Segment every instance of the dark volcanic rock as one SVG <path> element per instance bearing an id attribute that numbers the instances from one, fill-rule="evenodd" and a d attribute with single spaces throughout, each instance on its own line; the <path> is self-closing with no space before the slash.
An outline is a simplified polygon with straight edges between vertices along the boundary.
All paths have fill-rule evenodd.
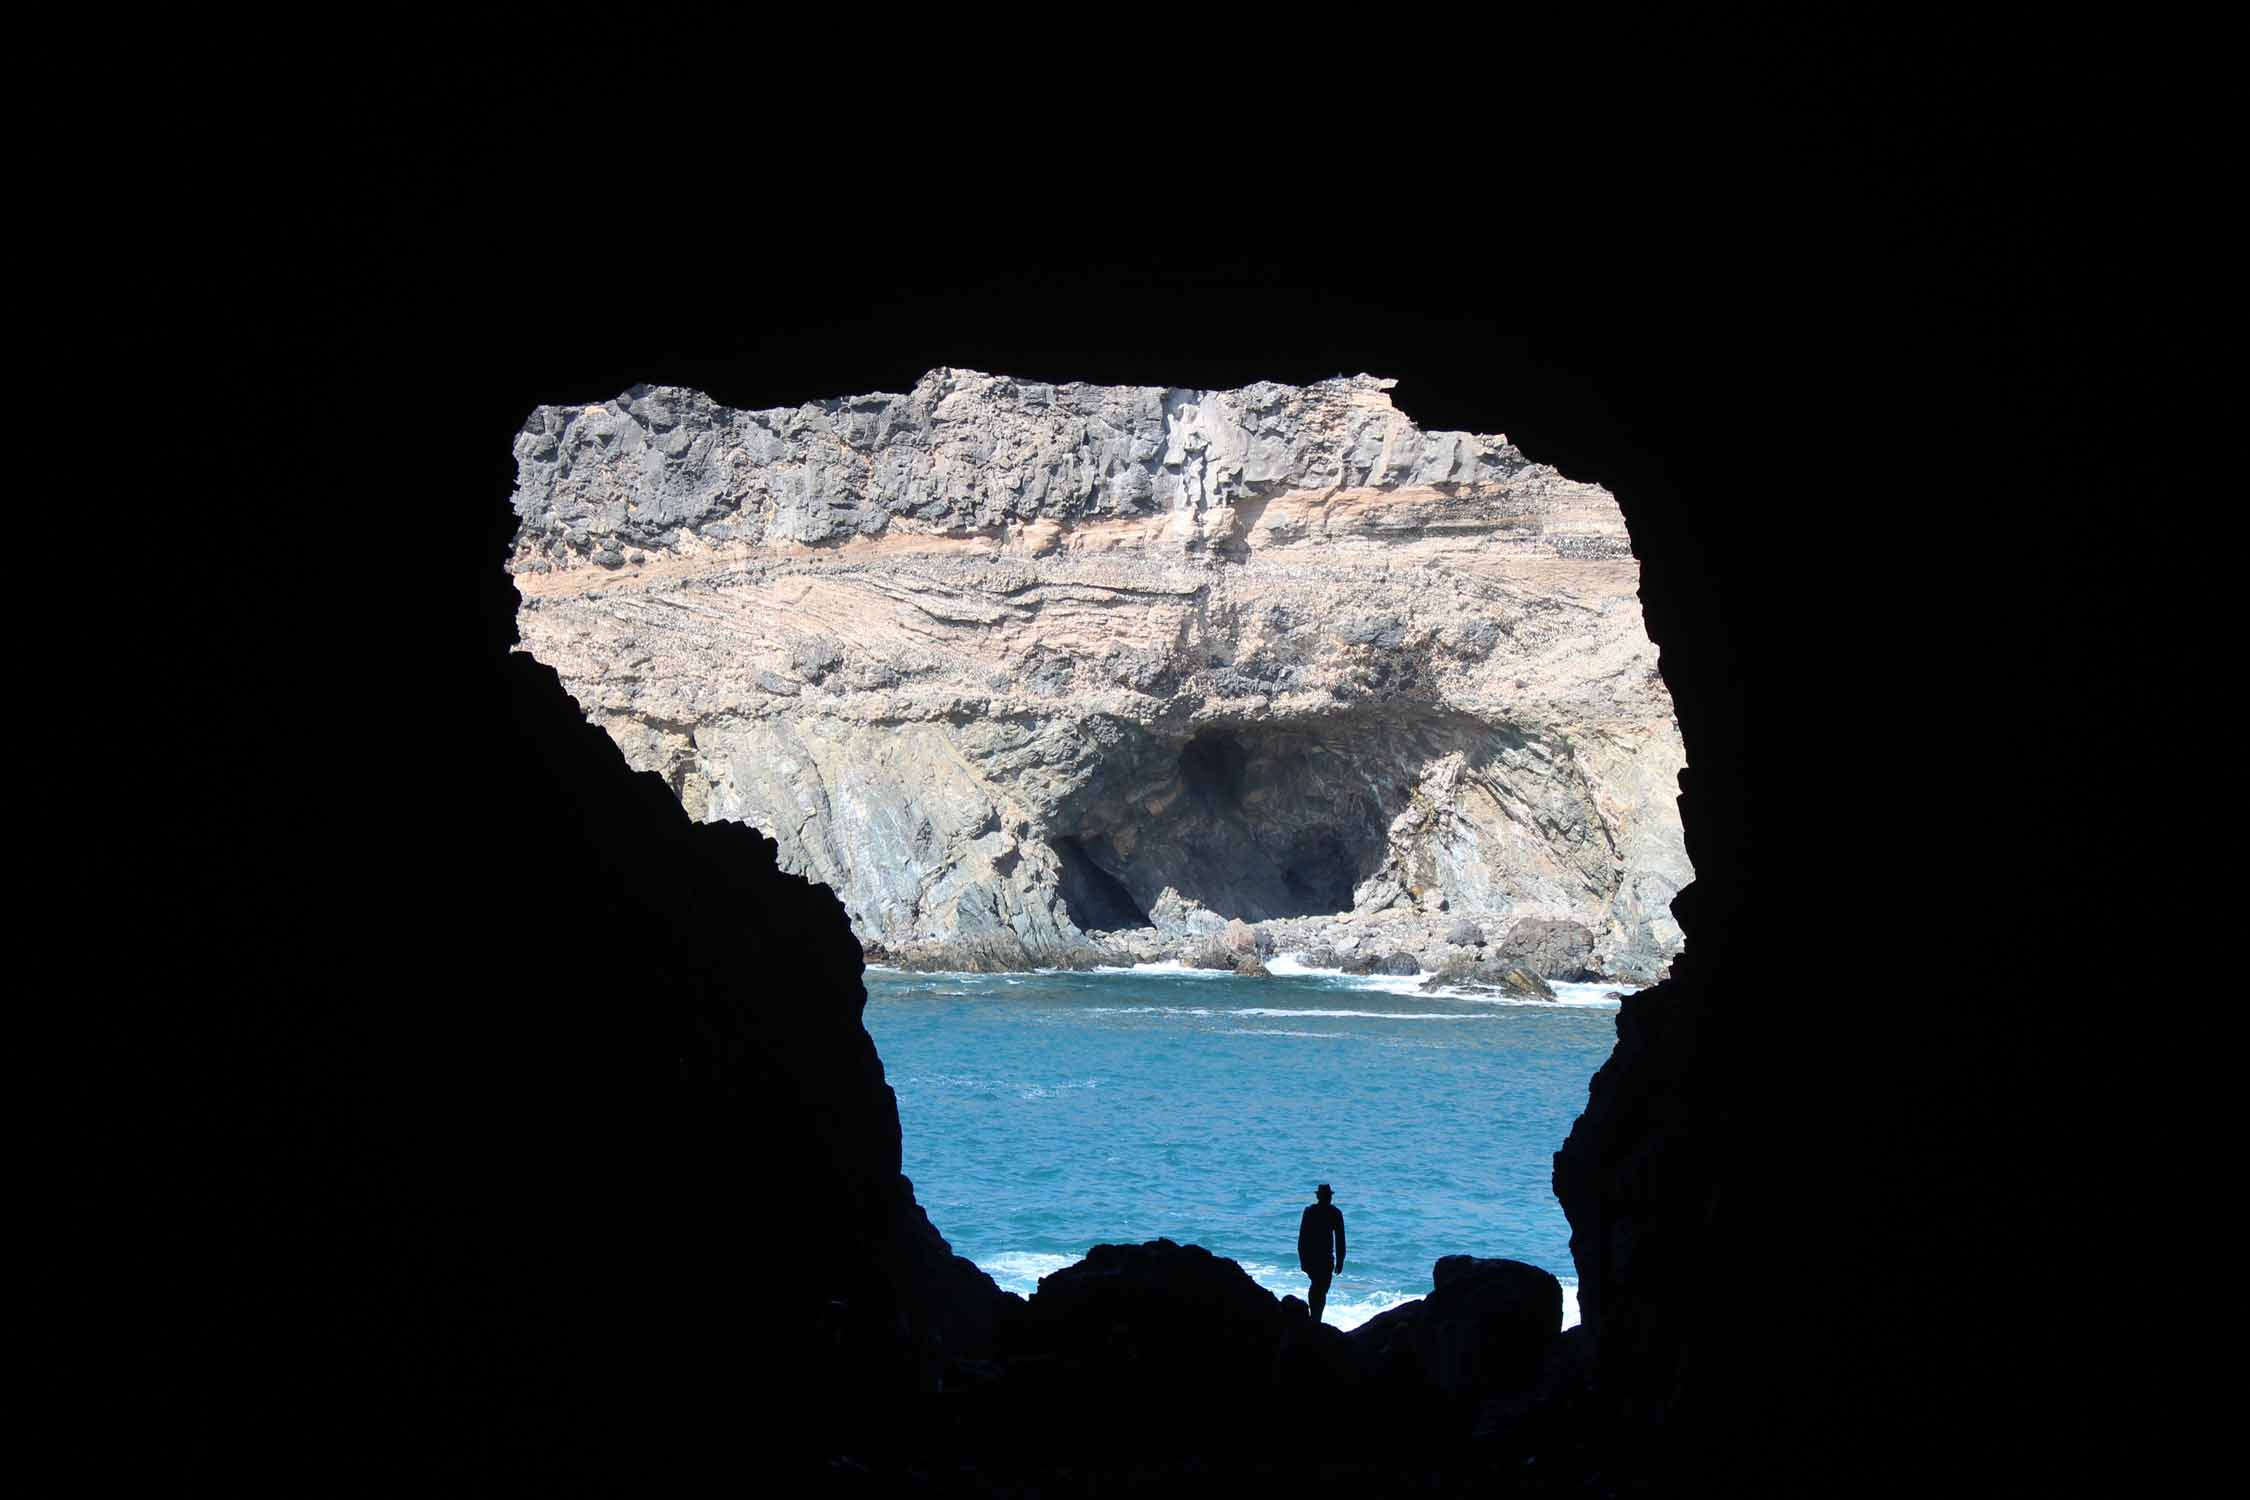
<path id="1" fill-rule="evenodd" d="M 1421 972 L 1420 963 L 1411 955 L 1404 952 L 1394 952 L 1382 956 L 1374 961 L 1371 972 L 1390 976 L 1412 976 Z"/>
<path id="2" fill-rule="evenodd" d="M 1436 1388 L 1449 1393 L 1526 1390 L 1536 1378 L 1561 1330 L 1563 1304 L 1560 1283 L 1551 1273 L 1523 1262 L 1458 1255 L 1441 1258 L 1433 1269 L 1434 1288 L 1415 1324 L 1425 1371 Z"/>
<path id="3" fill-rule="evenodd" d="M 1284 1299 L 1283 1306 L 1288 1311 L 1274 1359 L 1272 1378 L 1274 1395 L 1285 1407 L 1295 1404 L 1344 1402 L 1356 1406 L 1373 1377 L 1373 1367 L 1362 1346 L 1355 1344 L 1343 1331 L 1324 1323 L 1312 1323 L 1307 1306 L 1293 1297 Z"/>
<path id="4" fill-rule="evenodd" d="M 1465 1438 L 1515 1454 L 1553 1453 L 1560 1430 L 1583 1421 L 1584 1341 L 1573 1342 L 1567 1361 L 1559 1338 L 1562 1304 L 1560 1285 L 1551 1274 L 1520 1262 L 1455 1255 L 1437 1262 L 1430 1296 L 1385 1311 L 1353 1330 L 1347 1338 L 1357 1357 L 1370 1409 L 1380 1411 L 1388 1430 L 1418 1434 L 1417 1441 L 1442 1443 Z"/>
<path id="5" fill-rule="evenodd" d="M 1152 1381 L 1171 1387 L 1219 1384 L 1232 1387 L 1265 1382 L 1287 1316 L 1281 1302 L 1251 1279 L 1239 1264 L 1200 1247 L 1160 1239 L 1140 1245 L 1098 1245 L 1080 1262 L 1043 1278 L 1030 1301 L 1022 1332 L 1023 1352 L 1064 1359 L 1104 1383 Z"/>
<path id="6" fill-rule="evenodd" d="M 1211 1331 L 1230 1333 L 1253 1330 L 1262 1336 L 1278 1327 L 1281 1302 L 1251 1279 L 1236 1261 L 1216 1256 L 1204 1247 L 1160 1239 L 1137 1245 L 1095 1245 L 1083 1260 L 1042 1278 L 1030 1301 L 1031 1319 L 1047 1348 L 1059 1351 L 1104 1338 L 1117 1320 L 1130 1320 L 1138 1330 L 1195 1330 L 1191 1341 L 1202 1342 Z"/>

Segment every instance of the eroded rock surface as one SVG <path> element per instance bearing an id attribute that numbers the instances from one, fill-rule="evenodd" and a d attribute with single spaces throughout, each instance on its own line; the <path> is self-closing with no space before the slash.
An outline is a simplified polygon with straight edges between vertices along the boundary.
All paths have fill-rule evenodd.
<path id="1" fill-rule="evenodd" d="M 1529 460 L 1503 438 L 1418 430 L 1371 376 L 1223 391 L 1043 384 L 940 368 L 908 391 L 744 413 L 686 389 L 639 387 L 605 404 L 536 410 L 516 441 L 521 647 L 549 665 L 635 767 L 659 772 L 695 818 L 748 822 L 776 839 L 784 867 L 834 887 L 864 944 L 915 962 L 990 967 L 1174 954 L 1218 939 L 1230 919 L 1270 925 L 1290 945 L 1377 943 L 1436 967 L 1464 919 L 1504 935 L 1524 921 L 1572 923 L 1592 934 L 1587 973 L 1651 979 L 1681 946 L 1668 901 L 1691 878 L 1674 797 L 1685 756 L 1637 601 L 1638 569 L 1613 497 Z"/>

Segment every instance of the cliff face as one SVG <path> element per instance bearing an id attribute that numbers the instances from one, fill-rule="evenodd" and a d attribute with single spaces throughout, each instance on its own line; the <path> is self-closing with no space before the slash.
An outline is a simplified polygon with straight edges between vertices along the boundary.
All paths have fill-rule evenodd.
<path id="1" fill-rule="evenodd" d="M 1153 951 L 1242 917 L 1308 943 L 1368 935 L 1423 949 L 1460 919 L 1574 921 L 1592 933 L 1595 971 L 1654 978 L 1681 946 L 1668 901 L 1691 878 L 1674 797 L 1685 755 L 1637 600 L 1638 570 L 1614 499 L 1527 459 L 1502 438 L 1418 431 L 1372 377 L 1219 392 L 1040 384 L 941 368 L 907 392 L 742 413 L 683 389 L 638 387 L 608 404 L 536 410 L 516 441 L 520 637 L 639 768 L 662 775 L 694 818 L 751 823 L 776 839 L 783 867 L 835 888 L 863 942 L 922 958 L 1034 963 Z"/>

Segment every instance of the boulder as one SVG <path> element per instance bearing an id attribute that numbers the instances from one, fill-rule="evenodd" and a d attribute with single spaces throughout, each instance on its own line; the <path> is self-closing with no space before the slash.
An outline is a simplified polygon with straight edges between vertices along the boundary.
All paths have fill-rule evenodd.
<path id="1" fill-rule="evenodd" d="M 1422 1369 L 1431 1386 L 1449 1394 L 1526 1390 L 1537 1380 L 1562 1329 L 1563 1301 L 1560 1283 L 1548 1271 L 1519 1261 L 1457 1255 L 1441 1258 L 1433 1268 L 1433 1290 L 1414 1321 Z"/>
<path id="2" fill-rule="evenodd" d="M 1459 947 L 1471 947 L 1480 948 L 1486 945 L 1487 939 L 1482 927 L 1471 921 L 1464 919 L 1454 922 L 1447 933 L 1446 940 L 1449 944 Z"/>
<path id="3" fill-rule="evenodd" d="M 1464 953 L 1449 957 L 1421 987 L 1426 993 L 1447 990 L 1465 990 L 1471 993 L 1529 999 L 1553 1000 L 1557 997 L 1544 980 L 1520 965 L 1506 963 L 1487 953 Z"/>
<path id="4" fill-rule="evenodd" d="M 1043 1278 L 1029 1300 L 1022 1334 L 1028 1352 L 1112 1367 L 1137 1364 L 1166 1372 L 1168 1380 L 1265 1379 L 1287 1316 L 1282 1303 L 1231 1260 L 1215 1256 L 1206 1248 L 1159 1239 L 1139 1245 L 1096 1245 L 1083 1260 Z"/>
<path id="5" fill-rule="evenodd" d="M 1271 977 L 1271 972 L 1261 960 L 1253 956 L 1244 956 L 1237 960 L 1234 971 L 1238 977 Z"/>
<path id="6" fill-rule="evenodd" d="M 1513 925 L 1495 952 L 1495 959 L 1525 968 L 1540 978 L 1574 982 L 1597 977 L 1589 967 L 1595 939 L 1591 930 L 1577 922 L 1543 919 L 1525 919 Z"/>
<path id="7" fill-rule="evenodd" d="M 1230 951 L 1238 955 L 1262 958 L 1276 952 L 1276 946 L 1271 936 L 1263 930 L 1237 918 L 1229 920 L 1220 937 L 1220 942 Z"/>
<path id="8" fill-rule="evenodd" d="M 1200 970 L 1225 971 L 1237 969 L 1238 955 L 1219 939 L 1210 939 L 1190 947 L 1182 953 L 1181 960 L 1187 967 Z"/>
<path id="9" fill-rule="evenodd" d="M 1412 976 L 1421 973 L 1421 964 L 1410 954 L 1400 951 L 1386 954 L 1374 961 L 1371 972 L 1393 976 Z"/>
<path id="10" fill-rule="evenodd" d="M 1522 1262 L 1455 1255 L 1440 1259 L 1433 1269 L 1433 1290 L 1428 1297 L 1389 1309 L 1361 1325 L 1349 1336 L 1373 1379 L 1465 1404 L 1499 1395 L 1518 1396 L 1534 1391 L 1552 1361 L 1562 1321 L 1561 1284 L 1548 1272 Z"/>

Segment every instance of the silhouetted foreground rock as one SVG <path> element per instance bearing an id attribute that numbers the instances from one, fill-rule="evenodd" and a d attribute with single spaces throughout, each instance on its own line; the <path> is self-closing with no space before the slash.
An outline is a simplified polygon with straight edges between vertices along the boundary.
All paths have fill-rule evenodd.
<path id="1" fill-rule="evenodd" d="M 261 779 L 270 801 L 229 809 L 262 861 L 241 911 L 288 916 L 246 934 L 144 879 L 83 909 L 132 912 L 146 939 L 105 975 L 122 1017 L 104 1071 L 114 1102 L 78 1129 L 108 1132 L 71 1248 L 88 1290 L 57 1308 L 85 1331 L 125 1324 L 134 1350 L 83 1332 L 52 1369 L 65 1390 L 148 1390 L 186 1430 L 135 1427 L 131 1454 L 169 1489 L 239 1493 L 690 1493 L 713 1477 L 810 1470 L 877 1439 L 958 1360 L 989 1352 L 1003 1294 L 930 1226 L 902 1173 L 896 1105 L 861 1019 L 860 954 L 833 895 L 775 867 L 772 844 L 740 825 L 691 826 L 661 783 L 630 771 L 529 658 L 457 649 L 422 685 L 457 705 L 453 762 L 398 757 L 391 779 L 357 766 L 356 866 L 308 885 L 330 832 L 297 816 L 317 796 L 282 764 Z"/>
<path id="2" fill-rule="evenodd" d="M 1521 1262 L 1456 1255 L 1439 1259 L 1433 1270 L 1433 1291 L 1428 1297 L 1387 1310 L 1351 1332 L 1350 1339 L 1391 1383 L 1410 1386 L 1433 1398 L 1463 1401 L 1492 1392 L 1521 1393 L 1533 1387 L 1561 1331 L 1562 1303 L 1560 1284 L 1552 1274 Z"/>
<path id="3" fill-rule="evenodd" d="M 1025 1326 L 1032 1349 L 1067 1357 L 1134 1364 L 1178 1363 L 1187 1379 L 1226 1379 L 1269 1359 L 1285 1313 L 1282 1302 L 1251 1279 L 1235 1261 L 1216 1256 L 1202 1247 L 1160 1239 L 1141 1245 L 1098 1245 L 1080 1262 L 1043 1278 L 1030 1300 Z"/>
<path id="4" fill-rule="evenodd" d="M 1557 1371 L 1562 1294 L 1552 1274 L 1518 1262 L 1454 1256 L 1438 1262 L 1430 1296 L 1392 1310 L 1350 1334 L 1311 1321 L 1297 1297 L 1275 1298 L 1233 1261 L 1162 1238 L 1141 1245 L 1097 1245 L 1084 1260 L 1044 1278 L 1031 1299 L 1002 1309 L 998 1359 L 957 1362 L 934 1409 L 943 1414 L 923 1442 L 940 1451 L 1035 1469 L 1110 1450 L 1126 1432 L 1137 1462 L 1275 1463 L 1276 1435 L 1302 1428 L 1307 1413 L 1329 1413 L 1414 1452 L 1410 1463 L 1448 1471 L 1535 1446 L 1528 1438 L 1557 1428 L 1547 1410 L 1570 1385 Z M 1332 1460 L 1315 1435 L 1288 1463 Z"/>

